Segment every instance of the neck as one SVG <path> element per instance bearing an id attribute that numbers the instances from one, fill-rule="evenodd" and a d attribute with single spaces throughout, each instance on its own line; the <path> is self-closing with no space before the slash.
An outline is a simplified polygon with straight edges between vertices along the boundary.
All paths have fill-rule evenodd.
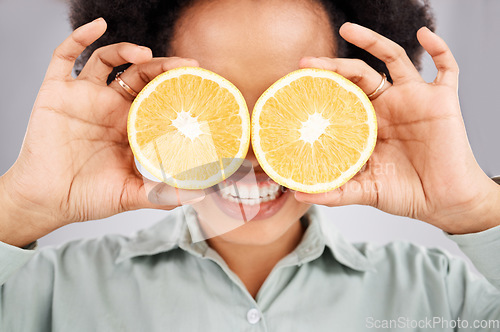
<path id="1" fill-rule="evenodd" d="M 228 266 L 240 279 L 245 285 L 250 294 L 255 298 L 260 288 L 271 271 L 279 261 L 295 249 L 300 242 L 304 233 L 301 222 L 297 220 L 281 237 L 271 243 L 254 245 L 252 244 L 242 244 L 230 242 L 220 236 L 207 240 L 208 244 L 222 257 Z"/>

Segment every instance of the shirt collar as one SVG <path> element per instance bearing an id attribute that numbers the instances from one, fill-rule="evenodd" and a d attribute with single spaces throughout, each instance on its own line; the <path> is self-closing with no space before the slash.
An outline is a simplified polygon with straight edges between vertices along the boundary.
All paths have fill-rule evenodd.
<path id="1" fill-rule="evenodd" d="M 171 213 L 168 217 L 149 228 L 139 231 L 135 237 L 131 238 L 122 246 L 116 259 L 117 263 L 137 256 L 149 256 L 179 248 L 199 257 L 204 257 L 211 249 L 205 241 L 193 242 L 193 238 L 200 238 L 201 231 L 198 225 L 196 213 L 193 208 L 185 206 Z M 373 270 L 373 265 L 357 248 L 343 237 L 332 223 L 325 220 L 318 209 L 314 206 L 301 218 L 302 222 L 308 225 L 305 233 L 301 242 L 291 254 L 284 258 L 280 264 L 293 265 L 300 265 L 316 259 L 322 254 L 326 247 L 338 262 L 350 268 L 360 271 Z"/>
<path id="2" fill-rule="evenodd" d="M 320 227 L 321 234 L 326 246 L 338 262 L 355 270 L 362 271 L 374 271 L 375 269 L 374 264 L 355 246 L 344 237 L 335 226 L 333 222 L 324 218 L 318 208 L 314 206 L 312 206 L 306 215 L 315 220 Z"/>

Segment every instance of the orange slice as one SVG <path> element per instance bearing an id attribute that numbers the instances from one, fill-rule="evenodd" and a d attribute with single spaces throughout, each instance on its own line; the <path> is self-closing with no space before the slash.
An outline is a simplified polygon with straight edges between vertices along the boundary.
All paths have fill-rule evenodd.
<path id="1" fill-rule="evenodd" d="M 374 149 L 377 136 L 377 127 L 375 111 L 369 99 L 359 87 L 345 78 L 331 71 L 316 69 L 302 69 L 291 73 L 274 83 L 258 100 L 252 113 L 252 143 L 255 154 L 263 170 L 276 182 L 291 189 L 303 192 L 314 193 L 330 191 L 342 185 L 355 175 L 367 161 Z"/>
<path id="2" fill-rule="evenodd" d="M 210 71 L 196 67 L 183 67 L 171 70 L 160 75 L 151 81 L 138 95 L 131 106 L 128 119 L 128 134 L 129 142 L 135 157 L 142 166 L 159 180 L 176 187 L 187 189 L 202 189 L 217 184 L 235 172 L 243 162 L 248 149 L 250 138 L 250 118 L 244 98 L 238 89 L 226 79 Z"/>

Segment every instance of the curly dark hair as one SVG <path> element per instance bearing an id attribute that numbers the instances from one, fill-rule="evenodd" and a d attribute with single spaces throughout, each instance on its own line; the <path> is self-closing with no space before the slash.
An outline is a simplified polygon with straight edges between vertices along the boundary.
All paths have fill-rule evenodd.
<path id="1" fill-rule="evenodd" d="M 125 41 L 146 46 L 152 49 L 154 56 L 170 56 L 168 48 L 172 37 L 175 24 L 183 11 L 198 0 L 150 0 L 146 1 L 114 0 L 71 0 L 70 11 L 70 19 L 73 29 L 102 16 L 108 22 L 108 29 L 102 37 L 86 49 L 75 65 L 75 72 L 78 74 L 94 50 L 102 46 Z M 314 0 L 321 4 L 328 14 L 337 43 L 338 56 L 342 57 L 362 59 L 377 71 L 384 72 L 390 77 L 385 64 L 365 51 L 343 40 L 338 33 L 341 25 L 347 21 L 360 24 L 372 29 L 394 41 L 403 47 L 416 67 L 420 70 L 420 59 L 423 50 L 416 38 L 416 31 L 424 25 L 434 31 L 434 18 L 427 0 Z M 127 64 L 114 70 L 107 81 L 111 81 L 117 71 L 125 69 Z"/>

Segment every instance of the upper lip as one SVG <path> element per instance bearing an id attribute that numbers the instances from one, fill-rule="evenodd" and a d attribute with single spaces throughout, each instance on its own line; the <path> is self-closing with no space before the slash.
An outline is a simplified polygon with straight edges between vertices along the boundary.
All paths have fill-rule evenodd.
<path id="1" fill-rule="evenodd" d="M 252 174 L 249 172 L 243 173 L 239 173 L 237 172 L 234 174 L 226 180 L 226 183 L 230 184 L 239 183 L 246 184 L 263 183 L 261 182 L 275 183 L 266 173 L 262 172 L 256 172 Z"/>
<path id="2" fill-rule="evenodd" d="M 278 184 L 270 178 L 266 173 L 262 171 L 253 173 L 255 175 L 249 175 L 249 169 L 242 173 L 239 169 L 238 171 L 226 180 L 212 187 L 212 190 L 217 192 L 222 188 L 218 185 L 227 186 L 236 184 L 247 185 L 258 185 L 263 183 Z"/>

